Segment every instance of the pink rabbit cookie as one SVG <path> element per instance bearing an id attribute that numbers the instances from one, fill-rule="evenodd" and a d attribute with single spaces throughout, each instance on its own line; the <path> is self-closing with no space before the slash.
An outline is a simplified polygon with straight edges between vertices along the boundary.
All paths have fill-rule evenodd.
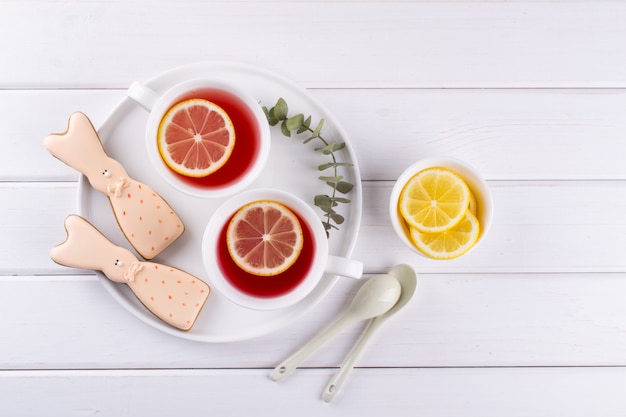
<path id="1" fill-rule="evenodd" d="M 113 281 L 127 284 L 144 306 L 156 316 L 170 325 L 182 330 L 189 330 L 193 325 L 208 297 L 211 289 L 205 282 L 181 270 L 172 267 L 151 262 L 141 262 L 127 249 L 114 245 L 99 231 L 85 219 L 76 215 L 70 215 L 65 219 L 66 240 L 52 249 L 50 255 L 55 262 L 69 267 L 102 271 L 106 277 Z"/>
<path id="2" fill-rule="evenodd" d="M 52 155 L 84 174 L 95 189 L 107 195 L 118 223 L 126 238 L 143 258 L 152 259 L 179 237 L 184 231 L 183 223 L 164 199 L 146 185 L 130 178 L 125 170 L 119 162 L 107 156 L 95 129 L 86 115 L 78 112 L 71 115 L 66 133 L 52 134 L 45 138 L 44 145 Z"/>

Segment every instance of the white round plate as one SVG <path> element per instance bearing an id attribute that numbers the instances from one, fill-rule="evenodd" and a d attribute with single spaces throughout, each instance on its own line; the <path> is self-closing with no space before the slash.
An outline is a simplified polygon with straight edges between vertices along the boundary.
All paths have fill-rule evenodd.
<path id="1" fill-rule="evenodd" d="M 361 219 L 362 191 L 357 161 L 347 136 L 331 114 L 303 88 L 279 75 L 257 67 L 229 62 L 208 62 L 177 68 L 159 75 L 144 83 L 157 92 L 163 92 L 173 85 L 188 79 L 208 76 L 230 82 L 251 93 L 262 106 L 272 107 L 281 96 L 289 104 L 289 114 L 303 113 L 312 116 L 314 126 L 320 118 L 324 118 L 323 137 L 330 142 L 346 142 L 346 147 L 336 153 L 342 162 L 351 162 L 354 166 L 340 168 L 345 180 L 355 185 L 347 197 L 352 201 L 337 209 L 346 218 L 339 230 L 331 229 L 329 239 L 330 253 L 339 256 L 350 257 L 355 244 Z M 148 113 L 126 97 L 97 131 L 108 155 L 122 163 L 131 177 L 150 186 L 172 206 L 185 224 L 185 233 L 175 242 L 152 261 L 179 268 L 207 281 L 201 255 L 203 231 L 212 213 L 227 197 L 219 199 L 202 199 L 185 194 L 173 188 L 156 174 L 148 158 L 144 137 Z M 233 303 L 214 290 L 193 327 L 188 333 L 174 328 L 159 320 L 142 305 L 125 284 L 114 283 L 98 272 L 98 277 L 113 297 L 137 318 L 162 331 L 183 338 L 206 342 L 225 342 L 249 339 L 272 332 L 296 319 L 325 297 L 338 278 L 334 276 L 325 276 L 313 292 L 298 304 L 281 310 L 267 311 L 250 310 Z M 316 167 L 328 161 L 328 157 L 313 150 L 321 144 L 315 140 L 303 145 L 303 137 L 284 137 L 277 126 L 272 128 L 272 141 L 270 155 L 263 174 L 247 189 L 263 187 L 278 188 L 293 193 L 312 205 L 316 194 L 328 194 L 333 190 L 317 178 L 328 173 L 320 173 Z M 80 214 L 91 222 L 115 244 L 132 249 L 120 230 L 106 196 L 94 190 L 81 175 L 78 194 Z M 315 207 L 322 222 L 323 213 Z"/>

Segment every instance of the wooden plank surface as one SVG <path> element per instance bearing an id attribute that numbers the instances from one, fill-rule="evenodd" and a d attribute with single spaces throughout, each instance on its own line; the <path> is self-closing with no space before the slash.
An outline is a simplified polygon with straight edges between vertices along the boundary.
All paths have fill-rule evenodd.
<path id="1" fill-rule="evenodd" d="M 364 213 L 353 257 L 364 261 L 367 272 L 381 272 L 398 263 L 411 263 L 421 272 L 442 273 L 450 272 L 469 273 L 552 272 L 626 272 L 626 258 L 622 257 L 623 246 L 612 242 L 618 242 L 626 233 L 626 181 L 496 181 L 490 183 L 496 209 L 492 226 L 483 242 L 468 255 L 448 262 L 435 261 L 416 254 L 403 244 L 390 227 L 388 200 L 393 182 L 372 182 L 364 183 L 363 200 Z M 58 273 L 72 273 L 70 269 L 56 265 L 48 258 L 50 249 L 65 239 L 63 221 L 68 214 L 76 213 L 77 188 L 75 183 L 15 183 L 0 183 L 0 206 L 8 216 L 0 219 L 0 226 L 4 231 L 0 236 L 0 270 L 3 274 Z M 382 252 L 377 244 L 381 239 L 387 243 Z"/>
<path id="2" fill-rule="evenodd" d="M 8 0 L 0 5 L 0 275 L 0 416 L 83 415 L 128 416 L 190 414 L 322 415 L 526 416 L 625 416 L 626 348 L 626 266 L 624 252 L 626 197 L 626 1 L 306 1 L 89 1 Z M 198 343 L 166 335 L 138 321 L 110 298 L 94 274 L 58 266 L 48 258 L 50 248 L 64 239 L 63 218 L 76 211 L 77 173 L 49 155 L 41 144 L 47 134 L 64 130 L 70 112 L 84 110 L 99 127 L 133 80 L 146 80 L 175 66 L 210 60 L 238 61 L 273 70 L 303 85 L 335 116 L 349 136 L 357 156 L 363 180 L 363 219 L 353 257 L 364 260 L 368 277 L 398 263 L 409 263 L 419 272 L 418 294 L 402 314 L 390 321 L 361 358 L 347 387 L 332 406 L 320 401 L 320 392 L 363 329 L 360 322 L 317 352 L 284 384 L 270 382 L 269 370 L 329 323 L 347 305 L 359 284 L 342 280 L 315 309 L 277 332 L 251 340 L 225 344 Z M 474 165 L 487 179 L 495 199 L 495 216 L 489 235 L 473 253 L 452 262 L 433 262 L 406 249 L 391 231 L 387 203 L 395 178 L 413 161 L 432 155 L 456 156 Z"/>
<path id="3" fill-rule="evenodd" d="M 622 301 L 626 288 L 626 274 L 617 274 L 420 274 L 417 294 L 404 311 L 388 323 L 358 362 L 357 366 L 378 367 L 606 366 L 626 366 L 626 306 Z M 26 277 L 1 278 L 0 315 L 13 319 L 0 321 L 0 332 L 4 335 L 0 358 L 0 369 L 143 369 L 147 368 L 190 369 L 272 368 L 321 330 L 348 304 L 358 287 L 354 282 L 340 282 L 330 295 L 307 314 L 272 334 L 241 342 L 221 344 L 200 343 L 173 337 L 145 325 L 117 304 L 93 276 Z M 362 331 L 364 323 L 358 323 L 348 329 L 309 358 L 302 367 L 337 367 Z"/>
<path id="4" fill-rule="evenodd" d="M 626 99 L 626 89 L 496 89 L 445 89 L 313 89 L 310 93 L 328 108 L 346 131 L 355 150 L 363 180 L 395 180 L 404 168 L 420 158 L 436 155 L 443 155 L 463 159 L 476 166 L 487 179 L 499 180 L 586 179 L 626 179 L 623 163 L 624 148 L 626 141 L 626 120 L 623 116 Z M 49 155 L 42 146 L 43 138 L 48 134 L 65 130 L 69 114 L 80 110 L 89 115 L 96 127 L 101 126 L 111 110 L 124 96 L 125 90 L 89 90 L 0 90 L 0 110 L 7 117 L 0 121 L 0 134 L 10 145 L 6 152 L 0 153 L 0 179 L 21 181 L 75 181 L 78 173 Z M 32 113 L 37 114 L 37 123 L 29 122 Z M 275 141 L 285 140 L 276 129 Z M 25 156 L 32 163 L 24 163 Z M 32 112 L 23 112 L 27 106 Z"/>
<path id="5" fill-rule="evenodd" d="M 471 412 L 484 417 L 539 417 L 549 415 L 621 417 L 626 406 L 622 388 L 626 380 L 624 368 L 496 368 L 358 369 L 332 404 L 322 402 L 319 395 L 335 370 L 320 369 L 301 372 L 284 383 L 270 382 L 265 370 L 86 371 L 52 372 L 0 372 L 0 390 L 15 401 L 0 403 L 0 411 L 5 415 L 41 415 L 110 416 L 131 415 L 136 417 L 204 413 L 223 415 L 250 415 L 259 413 L 258 404 L 264 404 L 262 414 L 275 415 L 291 411 L 303 416 L 379 415 L 393 412 L 393 416 L 442 415 L 450 417 L 465 417 Z M 51 393 L 42 399 L 40 392 Z"/>
<path id="6" fill-rule="evenodd" d="M 623 41 L 623 22 L 626 6 L 623 2 L 443 2 L 261 2 L 245 3 L 225 1 L 213 2 L 191 1 L 172 3 L 163 0 L 148 2 L 50 2 L 38 1 L 7 1 L 0 5 L 0 24 L 5 39 L 19 39 L 21 47 L 16 47 L 10 42 L 0 42 L 0 54 L 5 61 L 19 64 L 0 67 L 0 87 L 125 87 L 135 79 L 146 79 L 161 71 L 187 63 L 208 60 L 233 60 L 257 63 L 264 67 L 278 70 L 308 87 L 536 87 L 626 87 L 626 45 Z"/>
<path id="7" fill-rule="evenodd" d="M 253 61 L 265 67 L 279 69 L 286 75 L 308 86 L 404 87 L 625 87 L 626 45 L 619 36 L 626 10 L 624 2 L 543 3 L 471 2 L 452 3 L 422 2 L 257 2 L 253 3 L 188 1 L 172 7 L 166 2 L 97 3 L 28 1 L 4 3 L 0 26 L 27 48 L 16 48 L 6 41 L 0 51 L 6 62 L 19 62 L 19 72 L 12 66 L 4 66 L 0 71 L 1 87 L 125 87 L 135 78 L 144 79 L 158 72 L 183 63 L 211 60 Z M 39 68 L 43 63 L 47 70 L 43 79 Z"/>

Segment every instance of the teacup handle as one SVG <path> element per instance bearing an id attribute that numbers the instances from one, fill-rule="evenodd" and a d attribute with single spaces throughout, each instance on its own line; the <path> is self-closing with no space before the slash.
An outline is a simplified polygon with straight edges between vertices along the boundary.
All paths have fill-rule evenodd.
<path id="1" fill-rule="evenodd" d="M 144 85 L 140 83 L 135 81 L 129 87 L 127 91 L 127 95 L 130 99 L 134 101 L 146 110 L 151 111 L 154 106 L 159 98 L 159 95 L 155 91 Z"/>
<path id="2" fill-rule="evenodd" d="M 363 274 L 363 263 L 359 261 L 342 257 L 331 255 L 329 254 L 326 267 L 325 272 L 331 274 L 356 279 L 360 279 Z"/>

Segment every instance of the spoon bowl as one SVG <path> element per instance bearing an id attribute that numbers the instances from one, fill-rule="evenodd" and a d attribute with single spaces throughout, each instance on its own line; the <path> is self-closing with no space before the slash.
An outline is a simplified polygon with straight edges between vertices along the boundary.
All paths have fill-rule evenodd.
<path id="1" fill-rule="evenodd" d="M 383 321 L 403 308 L 408 303 L 415 293 L 417 286 L 417 276 L 413 268 L 405 264 L 401 264 L 392 268 L 388 273 L 390 275 L 395 277 L 401 286 L 401 293 L 395 305 L 380 316 L 378 320 Z"/>
<path id="2" fill-rule="evenodd" d="M 363 320 L 378 316 L 386 313 L 396 305 L 401 295 L 401 284 L 395 276 L 385 274 L 375 276 L 366 281 L 361 287 L 355 295 L 345 314 L 352 316 L 355 321 Z"/>

